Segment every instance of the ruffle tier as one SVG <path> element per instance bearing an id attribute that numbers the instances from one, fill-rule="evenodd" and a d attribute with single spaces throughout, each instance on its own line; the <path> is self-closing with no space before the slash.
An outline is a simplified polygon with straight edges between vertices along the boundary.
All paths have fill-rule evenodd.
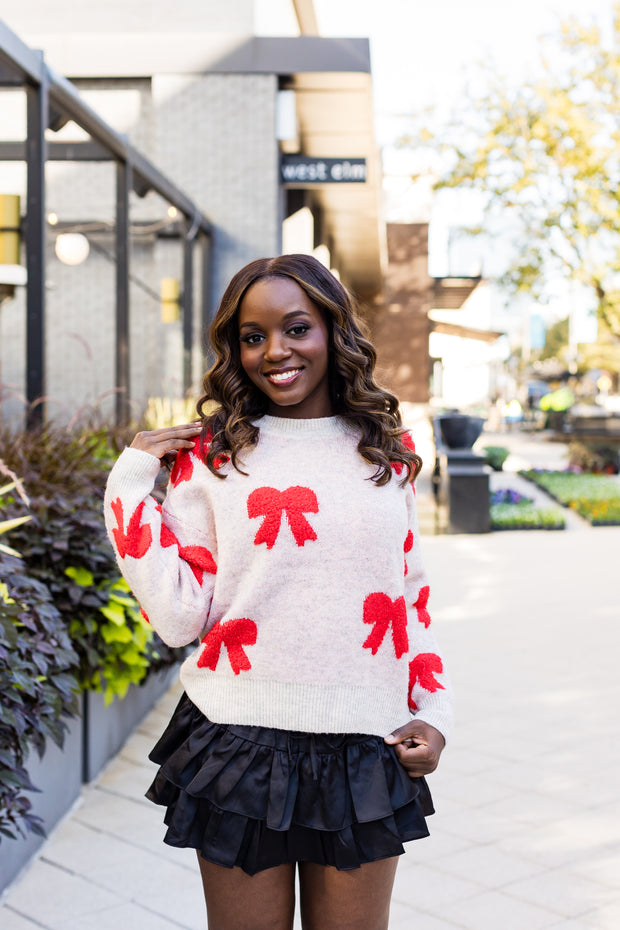
<path id="1" fill-rule="evenodd" d="M 197 848 L 207 860 L 226 867 L 241 866 L 249 875 L 285 862 L 310 861 L 346 869 L 358 868 L 363 863 L 403 853 L 403 842 L 429 835 L 424 817 L 433 813 L 431 796 L 424 778 L 409 779 L 391 747 L 375 736 L 343 734 L 311 734 L 251 726 L 230 726 L 211 723 L 184 694 L 169 724 L 148 758 L 161 766 L 146 796 L 153 802 L 167 807 L 165 843 L 173 846 Z"/>

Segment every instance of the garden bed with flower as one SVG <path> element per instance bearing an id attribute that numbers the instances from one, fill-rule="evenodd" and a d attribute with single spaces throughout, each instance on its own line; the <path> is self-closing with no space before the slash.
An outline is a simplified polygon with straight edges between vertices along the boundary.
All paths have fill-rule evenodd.
<path id="1" fill-rule="evenodd" d="M 490 509 L 491 529 L 496 530 L 512 530 L 535 529 L 556 530 L 565 529 L 564 516 L 559 508 L 542 508 L 535 505 L 532 499 L 512 489 L 498 489 L 490 494 Z"/>
<path id="2" fill-rule="evenodd" d="M 620 484 L 612 478 L 603 475 L 562 471 L 527 470 L 519 473 L 524 477 L 542 488 L 549 496 L 580 514 L 593 526 L 620 525 Z"/>

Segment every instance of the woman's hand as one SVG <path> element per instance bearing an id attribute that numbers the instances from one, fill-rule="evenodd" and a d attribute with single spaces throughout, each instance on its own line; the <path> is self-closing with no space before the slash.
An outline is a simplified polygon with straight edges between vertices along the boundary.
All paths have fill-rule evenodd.
<path id="1" fill-rule="evenodd" d="M 200 422 L 187 424 L 149 431 L 144 431 L 137 433 L 132 442 L 130 447 L 146 452 L 161 460 L 168 460 L 169 453 L 175 453 L 182 449 L 191 449 L 196 444 L 192 440 L 200 434 L 202 428 Z"/>
<path id="2" fill-rule="evenodd" d="M 445 744 L 445 740 L 442 734 L 434 727 L 424 722 L 414 719 L 385 737 L 385 742 L 394 746 L 395 751 L 398 758 L 410 777 L 418 777 L 428 774 L 437 768 L 440 756 Z"/>

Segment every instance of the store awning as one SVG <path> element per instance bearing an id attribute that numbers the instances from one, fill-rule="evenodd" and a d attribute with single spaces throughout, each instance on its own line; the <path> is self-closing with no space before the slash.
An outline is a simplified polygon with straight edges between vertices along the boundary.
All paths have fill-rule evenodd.
<path id="1" fill-rule="evenodd" d="M 434 279 L 433 296 L 433 309 L 460 309 L 467 299 L 482 280 L 481 276 L 458 277 L 448 276 Z"/>
<path id="2" fill-rule="evenodd" d="M 433 332 L 465 338 L 488 343 L 492 343 L 505 334 L 503 332 L 479 329 L 462 325 L 430 320 L 431 331 Z"/>

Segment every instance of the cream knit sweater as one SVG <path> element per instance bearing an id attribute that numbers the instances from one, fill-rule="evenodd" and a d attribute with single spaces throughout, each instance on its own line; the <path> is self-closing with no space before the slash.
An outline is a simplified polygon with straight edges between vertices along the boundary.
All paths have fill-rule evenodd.
<path id="1" fill-rule="evenodd" d="M 357 434 L 337 417 L 297 420 L 267 416 L 261 418 L 259 444 L 242 453 L 244 476 L 227 463 L 221 464 L 222 480 L 208 470 L 195 450 L 178 454 L 163 508 L 150 496 L 161 464 L 153 455 L 129 448 L 122 453 L 109 476 L 105 500 L 106 525 L 122 572 L 155 630 L 171 647 L 200 642 L 181 668 L 181 679 L 189 697 L 212 722 L 263 726 L 319 733 L 365 733 L 383 736 L 410 720 L 410 711 L 448 736 L 451 722 L 451 691 L 430 625 L 427 605 L 429 590 L 421 559 L 413 487 L 400 487 L 398 473 L 382 488 L 369 479 L 375 470 L 357 453 Z"/>

